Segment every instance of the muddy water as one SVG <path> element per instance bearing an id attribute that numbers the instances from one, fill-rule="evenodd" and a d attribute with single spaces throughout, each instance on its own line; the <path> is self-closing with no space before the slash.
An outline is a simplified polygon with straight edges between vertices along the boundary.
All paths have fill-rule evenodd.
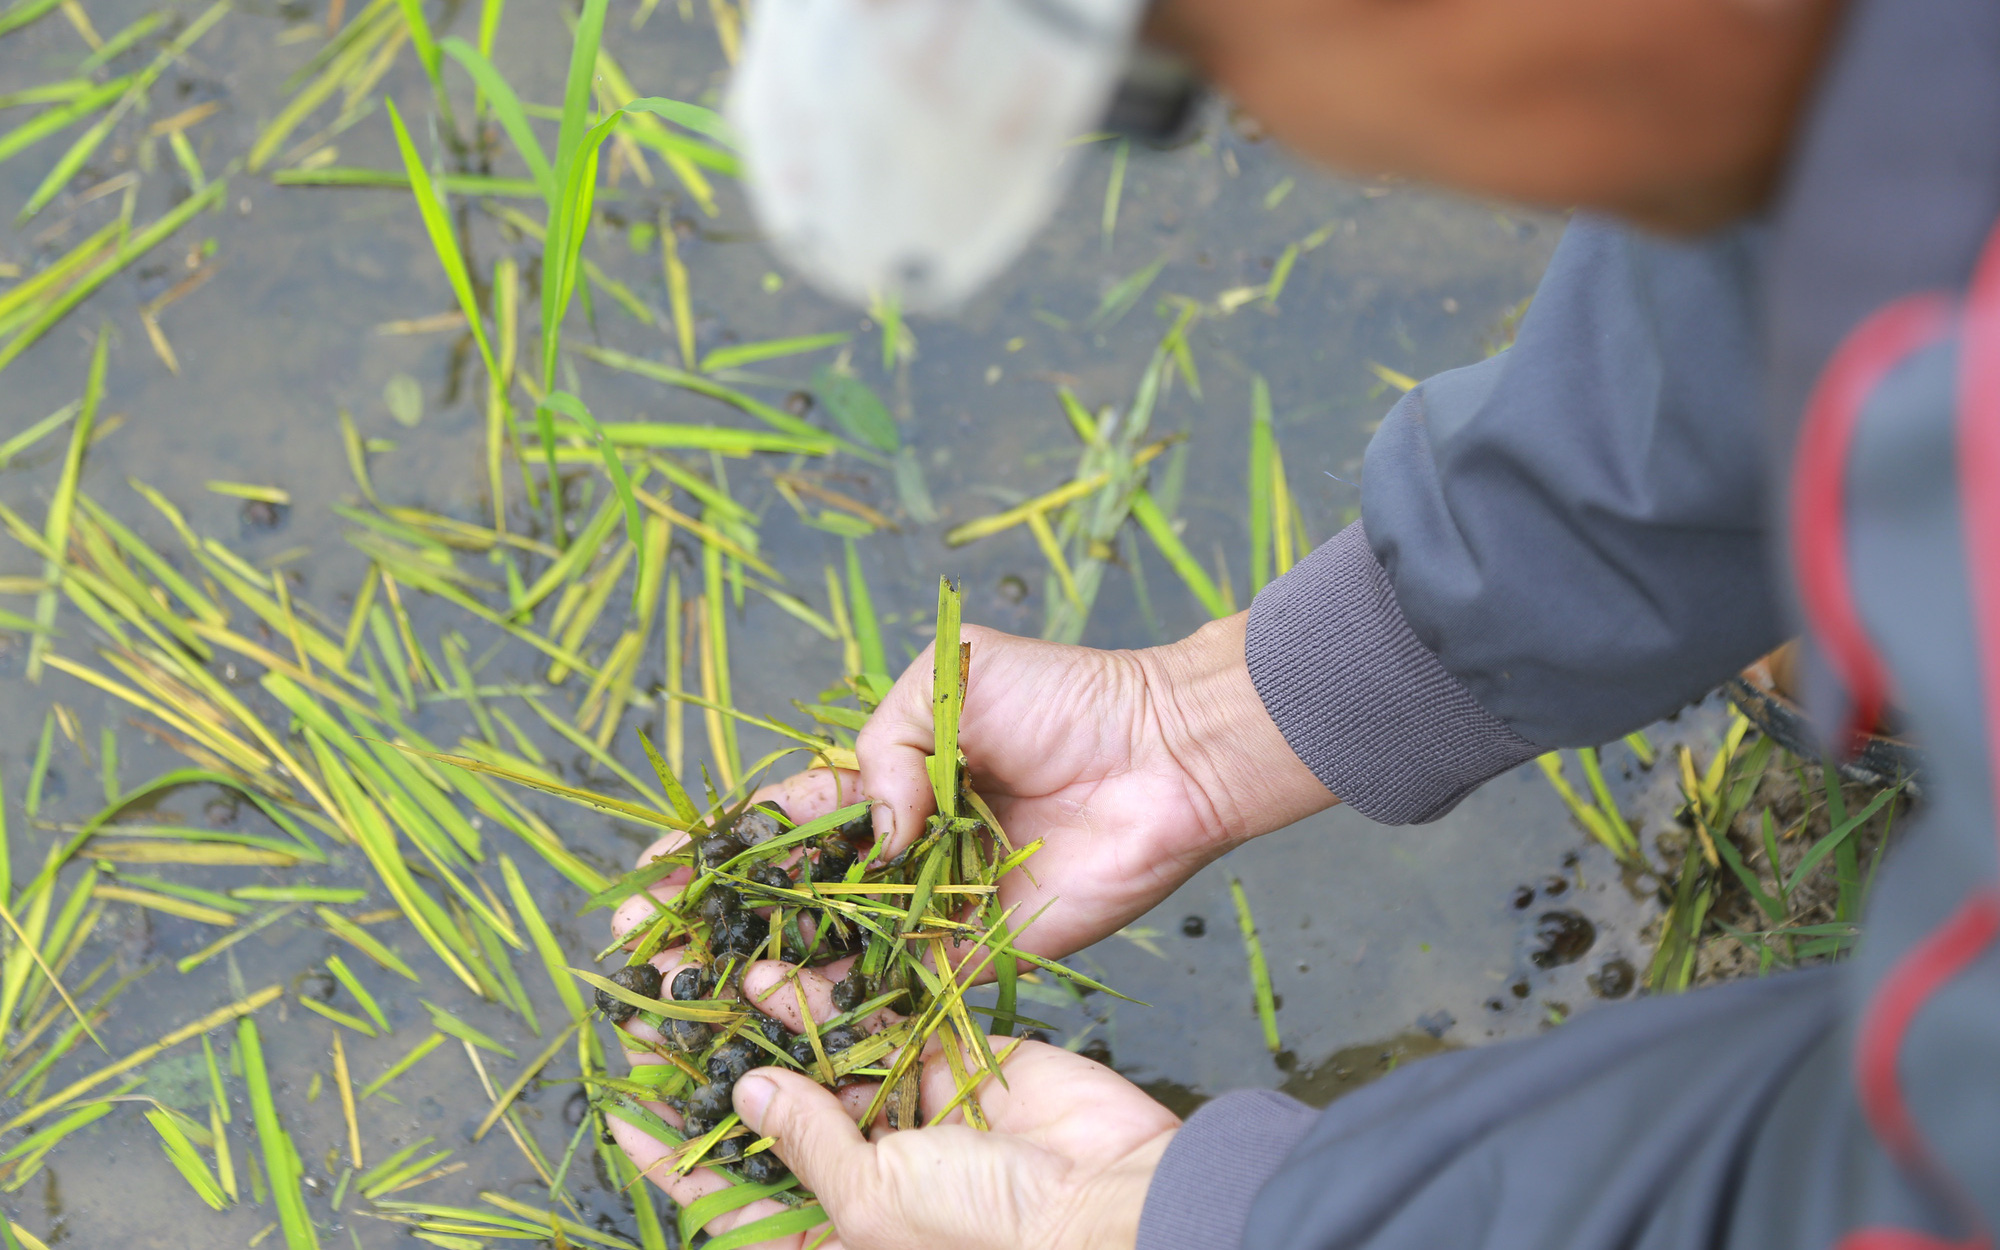
<path id="1" fill-rule="evenodd" d="M 1000 285 L 956 318 L 914 322 L 914 363 L 885 375 L 874 324 L 772 273 L 731 187 L 710 219 L 664 182 L 649 189 L 628 172 L 589 244 L 592 257 L 657 309 L 668 304 L 657 247 L 635 250 L 629 222 L 679 222 L 703 347 L 836 328 L 856 331 L 854 368 L 893 401 L 939 514 L 918 524 L 890 479 L 864 464 L 824 465 L 828 483 L 904 520 L 861 546 L 896 658 L 919 645 L 938 573 L 965 579 L 968 619 L 1033 633 L 1043 620 L 1041 561 L 1025 532 L 947 550 L 943 529 L 1065 481 L 1077 448 L 1053 398 L 1061 382 L 1093 406 L 1124 403 L 1165 326 L 1154 301 L 1266 284 L 1287 246 L 1323 232 L 1274 301 L 1255 299 L 1193 331 L 1202 396 L 1176 387 L 1154 421 L 1189 438 L 1180 513 L 1197 554 L 1224 553 L 1242 591 L 1248 552 L 1244 485 L 1251 378 L 1270 380 L 1289 471 L 1315 541 L 1353 518 L 1361 449 L 1394 396 L 1370 365 L 1419 376 L 1484 356 L 1540 273 L 1560 224 L 1546 216 L 1304 170 L 1218 107 L 1194 140 L 1172 151 L 1133 153 L 1112 238 L 1101 230 L 1111 151 L 1084 148 L 1064 215 Z M 91 451 L 84 488 L 162 548 L 174 535 L 124 483 L 140 476 L 248 559 L 288 569 L 293 596 L 342 621 L 365 568 L 330 507 L 358 497 L 341 455 L 336 414 L 397 445 L 372 463 L 381 496 L 476 520 L 485 514 L 481 414 L 464 399 L 468 345 L 454 332 L 385 336 L 381 324 L 446 311 L 453 301 L 404 193 L 279 187 L 239 174 L 225 202 L 114 281 L 5 373 L 0 438 L 76 397 L 99 318 L 116 336 L 105 408 L 125 420 Z M 1644 912 L 1568 820 L 1539 775 L 1503 776 L 1432 827 L 1394 830 L 1340 809 L 1235 852 L 1129 931 L 1082 957 L 1146 1007 L 1043 995 L 1025 1006 L 1182 1108 L 1229 1087 L 1281 1084 L 1317 1101 L 1434 1049 L 1533 1034 L 1594 1000 L 1586 981 L 1618 958 L 1642 962 L 1633 937 Z M 210 1213 L 166 1165 L 136 1103 L 71 1139 L 2 1206 L 53 1245 L 199 1247 L 244 1244 L 272 1219 L 268 1205 Z M 110 700 L 58 673 L 30 686 L 14 642 L 0 650 L 0 752 L 18 881 L 57 834 L 101 805 L 98 731 L 116 731 L 125 785 L 182 763 Z M 183 977 L 171 963 L 217 936 L 206 926 L 114 904 L 73 975 L 108 961 L 107 979 L 146 968 L 101 1029 L 115 1055 L 264 984 L 320 992 L 315 970 L 340 945 L 321 929 L 288 917 Z M 212 176 L 245 150 L 318 40 L 279 42 L 324 11 L 304 5 L 239 9 L 161 84 L 153 116 L 213 98 L 224 107 L 190 135 Z M 510 1142 L 466 1140 L 488 1103 L 462 1049 L 442 1048 L 361 1111 L 370 1161 L 428 1135 L 467 1167 L 399 1196 L 470 1205 L 485 1188 L 541 1203 L 547 1194 Z M 408 1245 L 403 1230 L 327 1200 L 341 1173 L 344 1130 L 331 1088 L 310 1101 L 315 1075 L 330 1075 L 328 1024 L 290 1003 L 260 1016 L 283 1114 L 306 1159 L 313 1210 L 328 1244 Z M 825 640 L 755 596 L 731 621 L 738 705 L 779 715 L 835 679 L 839 655 Z M 643 93 L 709 99 L 724 71 L 706 9 L 662 4 L 639 31 L 616 3 L 606 42 Z M 1095 646 L 1137 646 L 1181 636 L 1202 614 L 1162 561 L 1145 553 L 1109 578 L 1085 636 Z M 732 488 L 763 513 L 765 551 L 811 600 L 839 541 L 802 524 L 772 490 L 768 464 L 732 462 Z M 568 40 L 555 7 L 510 6 L 495 58 L 527 100 L 555 101 Z M 576 385 L 604 419 L 730 420 L 709 405 L 576 359 Z M 142 122 L 124 126 L 76 187 L 139 171 L 138 220 L 150 220 L 186 192 L 164 144 L 146 153 Z M 423 993 L 525 1055 L 542 1045 L 518 1019 L 464 994 L 402 924 L 377 926 L 423 973 Z M 428 1030 L 412 986 L 350 957 L 391 1013 L 391 1037 L 347 1039 L 357 1082 L 377 1075 Z M 116 214 L 117 193 L 84 204 L 69 196 L 0 241 L 0 257 L 31 267 Z M 55 16 L 0 42 L 0 91 L 57 78 L 83 51 L 73 29 Z M 1284 1050 L 1268 1053 L 1254 1017 L 1227 879 L 1243 878 L 1273 969 Z M 518 847 L 521 859 L 576 962 L 600 942 L 601 916 L 574 917 L 581 896 Z M 51 700 L 74 711 L 83 747 L 58 736 L 55 767 L 36 823 L 20 807 L 35 740 Z M 630 862 L 644 835 L 599 817 L 545 807 L 572 843 L 609 869 Z M 595 330 L 576 317 L 570 337 L 671 360 L 670 336 L 598 298 Z M 0 474 L 0 500 L 38 519 L 52 491 L 61 448 L 54 444 Z M 184 1047 L 149 1067 L 135 1093 L 201 1111 L 204 1089 Z M 239 503 L 202 489 L 213 478 L 283 486 L 295 502 L 277 529 L 248 525 Z M 569 1183 L 588 1218 L 631 1236 L 631 1215 L 585 1149 Z M 182 370 L 169 373 L 138 324 L 138 307 L 209 264 L 213 279 L 160 315 Z M 559 1159 L 577 1108 L 559 1083 L 524 1101 L 529 1131 Z M 335 140 L 341 165 L 394 166 L 385 118 L 378 112 Z M 54 140 L 0 166 L 0 203 L 21 203 L 61 148 Z M 1148 297 L 1108 325 L 1085 326 L 1116 282 L 1164 257 Z M 255 824 L 211 791 L 181 790 L 161 805 L 181 820 Z M 460 628 L 478 656 L 496 639 L 449 608 L 412 604 L 427 637 Z M 392 420 L 382 393 L 397 372 L 421 384 L 425 415 L 414 429 Z M 218 890 L 268 879 L 256 870 L 166 867 L 158 875 Z M 337 851 L 329 867 L 268 880 L 371 885 L 365 862 Z M 383 88 L 420 117 L 428 92 L 407 52 Z M 431 704 L 416 724 L 446 742 L 469 730 L 461 705 Z M 480 264 L 513 241 L 476 208 L 469 219 Z M 539 666 L 502 647 L 482 676 L 534 682 Z M 86 2 L 107 34 L 145 10 L 139 3 Z M 559 1011 L 537 967 L 522 965 L 545 1024 Z M 88 656 L 88 626 L 66 617 L 65 654 Z M 79 1050 L 58 1067 L 58 1079 L 92 1070 L 102 1058 Z M 240 1100 L 232 1142 L 241 1171 L 251 1145 Z M 810 360 L 777 362 L 767 372 L 803 382 Z M 9 545 L 0 574 L 39 571 Z M 496 1083 L 512 1079 L 514 1061 L 487 1056 Z M 469 35 L 474 17 L 432 17 Z"/>

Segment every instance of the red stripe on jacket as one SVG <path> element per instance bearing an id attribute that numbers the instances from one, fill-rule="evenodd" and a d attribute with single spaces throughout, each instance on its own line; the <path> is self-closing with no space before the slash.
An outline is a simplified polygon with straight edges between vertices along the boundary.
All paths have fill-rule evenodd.
<path id="1" fill-rule="evenodd" d="M 1952 303 L 1941 295 L 1912 296 L 1885 307 L 1863 322 L 1843 343 L 1828 364 L 1809 402 L 1798 445 L 1791 512 L 1794 555 L 1803 608 L 1853 702 L 1846 746 L 1851 746 L 1878 721 L 1889 697 L 1888 675 L 1868 637 L 1855 604 L 1847 560 L 1845 467 L 1864 404 L 1892 370 L 1917 350 L 1941 340 L 1952 326 Z"/>
<path id="2" fill-rule="evenodd" d="M 1842 347 L 1847 369 L 1829 367 L 1809 412 L 1794 502 L 1794 534 L 1807 609 L 1855 698 L 1856 728 L 1865 728 L 1887 696 L 1886 672 L 1862 628 L 1847 574 L 1842 479 L 1861 405 L 1902 358 L 1937 339 L 1950 314 L 1941 297 L 1917 297 L 1881 311 Z M 2000 933 L 2000 887 L 1990 885 L 1968 898 L 1945 922 L 1903 955 L 1877 988 L 1864 1014 L 1856 1042 L 1855 1071 L 1859 1101 L 1874 1133 L 1901 1164 L 1973 1232 L 1961 1240 L 1945 1240 L 1903 1228 L 1859 1229 L 1842 1240 L 1839 1250 L 1987 1250 L 1993 1244 L 1977 1210 L 1953 1177 L 1929 1156 L 1901 1085 L 1900 1054 L 1915 1019 L 1932 998 L 1986 952 Z M 1958 448 L 1959 486 L 1995 814 L 2000 819 L 2000 230 L 1996 230 L 1975 275 L 1961 328 Z M 1809 462 L 1803 451 L 1807 440 L 1815 453 Z"/>

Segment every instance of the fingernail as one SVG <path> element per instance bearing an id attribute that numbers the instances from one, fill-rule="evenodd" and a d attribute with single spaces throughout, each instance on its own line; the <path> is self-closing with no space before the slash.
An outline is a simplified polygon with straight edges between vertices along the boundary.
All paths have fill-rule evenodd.
<path id="1" fill-rule="evenodd" d="M 753 1128 L 757 1128 L 776 1093 L 776 1084 L 764 1076 L 746 1075 L 736 1083 L 733 1093 L 733 1100 L 735 1108 L 744 1121 Z"/>

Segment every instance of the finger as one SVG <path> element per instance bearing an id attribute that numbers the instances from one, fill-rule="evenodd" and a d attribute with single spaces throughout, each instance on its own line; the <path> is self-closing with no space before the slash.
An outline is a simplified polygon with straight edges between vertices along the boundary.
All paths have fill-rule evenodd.
<path id="1" fill-rule="evenodd" d="M 803 1031 L 806 1016 L 799 1006 L 800 990 L 815 1023 L 841 1014 L 832 998 L 836 980 L 853 964 L 851 958 L 818 969 L 804 968 L 794 970 L 793 966 L 775 961 L 759 961 L 746 970 L 742 983 L 744 997 L 765 1013 L 777 1019 L 794 1032 Z M 896 1013 L 885 1008 L 876 1010 L 855 1023 L 865 1032 L 875 1032 L 900 1019 Z"/>
<path id="2" fill-rule="evenodd" d="M 711 1169 L 703 1168 L 684 1174 L 675 1172 L 672 1159 L 675 1148 L 661 1142 L 643 1130 L 613 1116 L 606 1116 L 613 1138 L 643 1175 L 676 1203 L 685 1206 L 706 1195 L 733 1186 L 734 1180 Z M 779 1213 L 788 1209 L 774 1201 L 766 1200 L 744 1208 L 727 1225 L 720 1219 L 711 1223 L 710 1232 L 719 1232 L 735 1224 Z M 641 1103 L 648 1109 L 676 1128 L 682 1123 L 679 1115 L 663 1103 Z M 646 1054 L 632 1055 L 635 1067 L 659 1064 L 661 1060 Z"/>
<path id="3" fill-rule="evenodd" d="M 685 947 L 675 947 L 653 956 L 649 961 L 662 975 L 661 999 L 669 1001 L 672 997 L 671 987 L 675 975 L 684 967 L 697 961 L 691 958 Z M 666 1045 L 666 1040 L 656 1028 L 636 1015 L 617 1027 L 637 1039 L 651 1045 Z M 713 998 L 732 999 L 738 996 L 725 984 L 711 991 Z"/>
<path id="4" fill-rule="evenodd" d="M 762 1068 L 745 1075 L 734 1088 L 733 1099 L 736 1111 L 755 1133 L 775 1139 L 773 1149 L 803 1183 L 818 1196 L 837 1223 L 843 1208 L 869 1206 L 873 1175 L 873 1148 L 862 1136 L 851 1113 L 834 1094 L 806 1077 L 775 1068 Z"/>
<path id="5" fill-rule="evenodd" d="M 856 749 L 860 764 L 860 781 L 863 791 L 875 800 L 874 822 L 878 859 L 892 856 L 913 841 L 936 806 L 926 761 L 935 744 L 931 701 L 933 685 L 932 649 L 927 647 L 903 672 L 859 734 Z"/>
<path id="6" fill-rule="evenodd" d="M 778 804 L 794 824 L 804 824 L 857 801 L 862 795 L 860 775 L 854 771 L 815 767 L 760 788 L 751 795 L 752 803 L 769 802 Z"/>
<path id="7" fill-rule="evenodd" d="M 859 773 L 816 767 L 762 787 L 751 795 L 751 802 L 776 802 L 794 824 L 806 823 L 857 800 L 860 793 Z M 620 904 L 613 913 L 612 933 L 627 934 L 651 920 L 656 912 L 644 895 L 636 895 Z M 692 867 L 678 868 L 648 888 L 649 895 L 663 903 L 671 903 L 694 877 Z M 658 856 L 683 850 L 691 839 L 683 832 L 673 832 L 655 841 L 637 858 L 636 865 L 642 868 Z"/>
<path id="8" fill-rule="evenodd" d="M 650 886 L 646 893 L 638 894 L 621 902 L 614 911 L 611 926 L 613 935 L 635 935 L 635 930 L 649 922 L 657 913 L 652 898 L 665 903 L 675 898 L 692 878 L 692 868 L 683 866 L 676 868 L 664 878 Z M 676 831 L 668 834 L 647 847 L 636 859 L 635 866 L 643 868 L 659 856 L 670 854 L 685 848 L 691 840 L 686 833 Z"/>

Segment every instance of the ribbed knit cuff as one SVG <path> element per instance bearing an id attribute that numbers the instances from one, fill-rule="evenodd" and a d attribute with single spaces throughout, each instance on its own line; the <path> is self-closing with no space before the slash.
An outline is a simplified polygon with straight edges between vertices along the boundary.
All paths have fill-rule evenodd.
<path id="1" fill-rule="evenodd" d="M 1246 645 L 1248 668 L 1262 701 L 1296 754 L 1331 792 L 1369 818 L 1389 825 L 1437 820 L 1478 784 L 1542 752 L 1484 709 L 1416 636 L 1398 606 L 1391 581 L 1370 548 L 1361 524 L 1356 521 L 1259 593 L 1251 609 Z"/>
<path id="2" fill-rule="evenodd" d="M 1228 1094 L 1207 1104 L 1182 1126 L 1167 1149 L 1149 1187 L 1140 1222 L 1136 1250 L 1233 1250 L 1240 1245 L 1255 1197 L 1318 1118 L 1316 1110 L 1272 1090 L 1252 1090 Z"/>

